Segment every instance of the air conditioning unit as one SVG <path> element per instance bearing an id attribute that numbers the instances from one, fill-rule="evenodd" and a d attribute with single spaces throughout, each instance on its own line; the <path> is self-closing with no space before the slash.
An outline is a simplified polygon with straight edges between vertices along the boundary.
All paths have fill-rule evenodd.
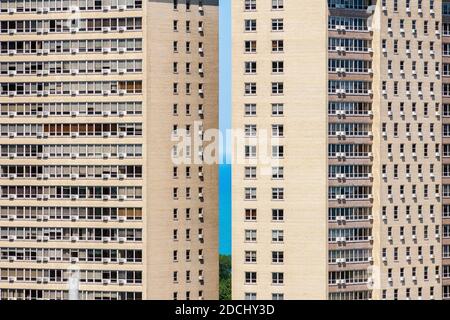
<path id="1" fill-rule="evenodd" d="M 111 177 L 111 175 L 109 174 L 103 174 L 102 177 L 104 180 L 109 180 Z"/>
<path id="2" fill-rule="evenodd" d="M 79 262 L 79 258 L 75 257 L 71 257 L 70 260 L 71 263 L 78 263 Z"/>
<path id="3" fill-rule="evenodd" d="M 383 221 L 387 221 L 387 215 L 382 215 L 382 219 Z"/>
<path id="4" fill-rule="evenodd" d="M 75 33 L 79 32 L 79 28 L 75 27 L 71 27 L 70 30 L 71 33 Z"/>
<path id="5" fill-rule="evenodd" d="M 79 175 L 77 174 L 71 174 L 70 177 L 72 180 L 75 180 L 79 178 Z"/>
<path id="6" fill-rule="evenodd" d="M 119 180 L 125 180 L 126 179 L 126 175 L 124 174 L 119 174 L 118 176 Z"/>
<path id="7" fill-rule="evenodd" d="M 204 238 L 203 234 L 199 234 L 198 237 L 199 240 L 203 240 Z"/>
<path id="8" fill-rule="evenodd" d="M 14 200 L 18 197 L 14 194 L 10 194 L 8 198 L 10 199 L 8 200 Z"/>
<path id="9" fill-rule="evenodd" d="M 102 263 L 107 264 L 108 264 L 112 261 L 111 260 L 110 258 L 103 258 L 102 261 Z"/>
<path id="10" fill-rule="evenodd" d="M 198 51 L 201 55 L 202 54 L 204 53 L 204 49 L 203 48 L 199 48 Z"/>
<path id="11" fill-rule="evenodd" d="M 9 235 L 8 238 L 9 241 L 16 241 L 17 239 L 18 238 L 14 235 Z"/>
<path id="12" fill-rule="evenodd" d="M 111 70 L 109 69 L 103 69 L 102 72 L 104 75 L 109 75 L 111 72 Z"/>
<path id="13" fill-rule="evenodd" d="M 123 11 L 126 10 L 126 5 L 118 5 L 118 9 L 119 11 Z"/>
<path id="14" fill-rule="evenodd" d="M 107 33 L 111 31 L 111 28 L 109 27 L 103 27 L 102 30 L 104 33 Z"/>
<path id="15" fill-rule="evenodd" d="M 125 195 L 118 195 L 118 199 L 121 201 L 125 201 L 127 198 L 127 196 Z"/>
<path id="16" fill-rule="evenodd" d="M 77 132 L 71 132 L 71 137 L 73 138 L 77 138 L 79 135 L 79 133 Z"/>
<path id="17" fill-rule="evenodd" d="M 109 111 L 104 110 L 106 111 L 102 111 L 102 115 L 105 117 L 112 115 L 111 114 L 111 112 Z"/>
<path id="18" fill-rule="evenodd" d="M 109 195 L 103 195 L 102 198 L 104 201 L 107 201 L 111 199 L 111 196 Z"/>
<path id="19" fill-rule="evenodd" d="M 119 68 L 121 69 L 118 69 L 118 73 L 120 74 L 124 74 L 128 71 L 127 70 L 123 68 Z"/>
<path id="20" fill-rule="evenodd" d="M 126 284 L 126 280 L 124 279 L 119 279 L 118 281 L 119 285 L 125 285 Z"/>
<path id="21" fill-rule="evenodd" d="M 9 55 L 13 55 L 17 54 L 17 50 L 9 50 L 8 53 Z"/>
<path id="22" fill-rule="evenodd" d="M 10 35 L 13 35 L 17 33 L 17 30 L 15 29 L 10 29 L 9 32 Z"/>
<path id="23" fill-rule="evenodd" d="M 10 276 L 9 278 L 8 276 L 8 282 L 12 283 L 16 281 L 18 279 L 15 277 Z"/>
<path id="24" fill-rule="evenodd" d="M 15 70 L 9 70 L 8 73 L 9 76 L 16 76 L 17 75 L 17 71 Z"/>
<path id="25" fill-rule="evenodd" d="M 119 26 L 118 29 L 119 32 L 124 32 L 128 29 L 124 26 Z"/>
<path id="26" fill-rule="evenodd" d="M 122 117 L 126 115 L 126 111 L 121 110 L 121 111 L 118 112 L 118 114 L 121 118 Z"/>
<path id="27" fill-rule="evenodd" d="M 71 72 L 69 72 L 73 75 L 77 75 L 79 72 L 79 70 L 77 69 L 71 69 Z"/>
<path id="28" fill-rule="evenodd" d="M 78 236 L 71 236 L 70 239 L 71 242 L 77 242 L 79 240 Z"/>
<path id="29" fill-rule="evenodd" d="M 118 50 L 119 53 L 125 53 L 126 52 L 126 48 L 122 47 L 119 47 Z"/>
<path id="30" fill-rule="evenodd" d="M 111 238 L 109 237 L 102 237 L 102 242 L 107 243 L 111 241 Z"/>
<path id="31" fill-rule="evenodd" d="M 126 94 L 126 90 L 122 89 L 121 89 L 118 91 L 119 95 L 125 95 Z"/>
<path id="32" fill-rule="evenodd" d="M 123 264 L 126 263 L 126 259 L 124 258 L 119 258 L 118 260 L 119 264 Z"/>
<path id="33" fill-rule="evenodd" d="M 125 153 L 119 153 L 118 155 L 120 159 L 123 159 L 127 157 L 127 154 Z"/>
<path id="34" fill-rule="evenodd" d="M 126 217 L 121 215 L 119 216 L 118 217 L 119 222 L 123 222 L 126 221 Z"/>
<path id="35" fill-rule="evenodd" d="M 9 256 L 8 259 L 9 262 L 15 262 L 17 259 L 17 257 L 13 256 Z"/>
<path id="36" fill-rule="evenodd" d="M 423 256 L 421 255 L 419 255 L 418 258 L 419 261 L 422 261 L 423 260 Z"/>
<path id="37" fill-rule="evenodd" d="M 9 96 L 12 97 L 16 96 L 17 94 L 17 92 L 15 91 L 9 91 Z"/>
<path id="38" fill-rule="evenodd" d="M 109 216 L 103 216 L 102 219 L 104 222 L 109 222 L 111 219 L 111 217 Z"/>
<path id="39" fill-rule="evenodd" d="M 105 138 L 109 138 L 111 135 L 111 133 L 109 132 L 103 132 L 103 137 Z"/>
<path id="40" fill-rule="evenodd" d="M 111 154 L 109 153 L 103 153 L 102 155 L 103 159 L 107 159 L 111 157 Z"/>
<path id="41" fill-rule="evenodd" d="M 79 154 L 77 153 L 71 153 L 71 155 L 70 155 L 72 159 L 74 159 L 78 158 Z"/>
<path id="42" fill-rule="evenodd" d="M 79 115 L 79 112 L 77 111 L 71 111 L 70 114 L 72 117 L 75 117 Z"/>
<path id="43" fill-rule="evenodd" d="M 126 242 L 126 238 L 124 237 L 119 237 L 118 239 L 119 243 L 125 243 Z"/>
<path id="44" fill-rule="evenodd" d="M 79 198 L 79 196 L 77 195 L 71 195 L 71 200 L 78 200 Z"/>
<path id="45" fill-rule="evenodd" d="M 127 132 L 122 131 L 120 132 L 119 133 L 119 137 L 126 137 L 127 136 Z"/>
<path id="46" fill-rule="evenodd" d="M 72 96 L 78 96 L 79 95 L 79 91 L 77 90 L 71 90 L 70 93 Z"/>

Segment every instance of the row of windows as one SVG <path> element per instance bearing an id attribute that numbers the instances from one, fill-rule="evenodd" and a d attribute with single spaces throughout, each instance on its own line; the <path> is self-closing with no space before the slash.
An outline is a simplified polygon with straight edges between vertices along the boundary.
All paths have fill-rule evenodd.
<path id="1" fill-rule="evenodd" d="M 406 20 L 411 22 L 411 30 L 413 35 L 416 36 L 417 34 L 418 25 L 417 20 L 413 19 L 408 19 Z M 406 24 L 405 23 L 405 19 L 399 19 L 398 22 L 399 22 L 398 26 L 399 28 L 400 34 L 405 35 Z M 423 29 L 423 35 L 425 36 L 429 36 L 429 21 L 427 20 L 423 20 L 422 31 Z M 393 36 L 393 19 L 389 18 L 387 24 L 388 29 L 388 33 L 392 36 Z M 440 23 L 439 21 L 435 21 L 434 28 L 435 26 L 435 32 L 436 36 L 440 36 Z"/>
<path id="2" fill-rule="evenodd" d="M 404 177 L 409 180 L 412 176 L 412 169 L 410 164 L 408 164 L 404 165 L 404 170 L 399 169 L 401 168 L 398 164 L 394 164 L 388 171 L 388 165 L 384 164 L 382 166 L 382 176 L 386 182 L 389 176 L 391 175 L 394 179 L 398 179 L 400 177 L 400 173 L 404 173 Z M 423 168 L 425 167 L 421 163 L 417 165 L 417 176 L 420 180 L 424 178 L 424 172 Z M 435 165 L 430 163 L 429 168 L 429 174 L 430 178 L 434 178 L 435 176 L 435 169 L 434 171 Z"/>
<path id="3" fill-rule="evenodd" d="M 328 144 L 328 156 L 332 158 L 337 158 L 341 159 L 350 158 L 368 158 L 372 156 L 372 146 L 369 144 Z"/>
<path id="4" fill-rule="evenodd" d="M 328 178 L 338 178 L 343 177 L 341 178 L 356 179 L 367 178 L 371 177 L 372 171 L 372 167 L 369 165 L 329 165 L 328 174 Z"/>
<path id="5" fill-rule="evenodd" d="M 271 115 L 275 117 L 280 117 L 284 116 L 285 112 L 285 105 L 282 103 L 272 103 L 270 106 Z M 253 103 L 248 103 L 244 104 L 244 116 L 249 117 L 253 117 L 257 116 L 257 104 Z"/>
<path id="6" fill-rule="evenodd" d="M 338 38 L 328 37 L 328 51 L 346 52 L 363 53 L 368 53 L 372 50 L 370 46 L 371 42 L 368 40 L 361 39 L 345 38 Z"/>
<path id="7" fill-rule="evenodd" d="M 142 166 L 107 165 L 99 166 L 64 165 L 54 166 L 44 166 L 32 165 L 20 166 L 16 165 L 12 166 L 2 165 L 0 168 L 0 178 L 33 178 L 66 179 L 131 179 L 142 178 Z"/>
<path id="8" fill-rule="evenodd" d="M 413 89 L 410 81 L 406 81 L 404 84 L 404 89 L 403 94 L 410 98 L 413 92 L 416 93 L 419 98 L 424 98 L 424 82 L 417 82 L 417 87 Z M 392 85 L 388 85 L 388 81 L 383 81 L 381 87 L 382 91 L 382 95 L 386 97 L 388 94 L 388 88 L 391 87 L 391 91 L 393 95 L 398 96 L 400 93 L 400 85 L 399 81 L 394 81 Z M 428 93 L 431 98 L 435 97 L 435 83 L 430 81 Z M 442 86 L 442 96 L 450 96 L 450 86 L 443 83 Z"/>
<path id="9" fill-rule="evenodd" d="M 398 106 L 393 107 L 393 103 L 389 100 L 387 108 L 387 114 L 392 120 L 394 115 L 394 110 L 401 118 L 405 119 L 406 111 L 414 118 L 417 120 L 418 112 L 417 102 L 412 102 L 409 108 L 405 110 L 405 102 L 401 101 Z M 421 109 L 423 117 L 429 117 L 432 110 L 428 102 L 424 102 Z M 435 113 L 433 114 L 437 117 L 441 117 L 440 104 L 438 102 L 434 104 L 434 109 Z M 442 104 L 443 116 L 450 112 L 450 104 Z"/>
<path id="10" fill-rule="evenodd" d="M 372 187 L 368 186 L 330 186 L 328 190 L 328 199 L 331 200 L 367 200 L 372 198 Z"/>
<path id="11" fill-rule="evenodd" d="M 370 73 L 372 63 L 368 60 L 351 60 L 333 59 L 329 59 L 328 64 L 328 72 L 349 73 Z"/>
<path id="12" fill-rule="evenodd" d="M 285 149 L 283 145 L 273 145 L 271 149 L 271 154 L 272 158 L 277 159 L 281 159 L 285 157 Z M 246 159 L 255 158 L 257 157 L 257 146 L 255 145 L 248 145 L 244 146 L 244 156 Z"/>
<path id="13" fill-rule="evenodd" d="M 102 207 L 54 207 L 16 206 L 2 206 L 0 209 L 0 219 L 19 220 L 33 220 L 42 221 L 61 220 L 84 221 L 141 221 L 143 217 L 143 208 L 130 208 Z"/>
<path id="14" fill-rule="evenodd" d="M 3 144 L 0 147 L 2 157 L 15 158 L 23 158 L 36 157 L 44 159 L 55 158 L 83 158 L 96 159 L 119 158 L 124 158 L 129 157 L 134 158 L 138 158 L 142 157 L 143 147 L 141 144 L 66 144 L 62 145 L 56 144 L 46 145 L 42 144 L 38 145 L 25 145 Z"/>
<path id="15" fill-rule="evenodd" d="M 111 199 L 128 200 L 142 200 L 142 187 L 128 187 L 106 186 L 104 187 L 96 186 L 17 186 L 0 186 L 0 198 L 13 200 L 18 199 L 32 200 L 33 199 L 45 199 L 46 197 L 49 199 L 70 199 L 75 200 L 79 199 L 86 200 L 107 200 Z"/>
<path id="16" fill-rule="evenodd" d="M 78 248 L 74 249 L 56 248 L 26 248 L 2 247 L 0 250 L 0 261 L 8 261 L 39 262 L 54 262 L 77 263 L 75 262 L 103 263 L 104 259 L 109 259 L 109 263 L 141 263 L 143 260 L 142 251 L 140 250 L 99 249 L 86 249 Z"/>
<path id="17" fill-rule="evenodd" d="M 271 242 L 274 243 L 283 243 L 285 239 L 285 234 L 284 230 L 272 230 L 271 233 Z M 246 229 L 244 235 L 245 233 L 245 242 L 252 243 L 256 243 L 257 241 L 257 230 L 253 229 Z"/>
<path id="18" fill-rule="evenodd" d="M 328 273 L 328 284 L 331 285 L 343 284 L 350 285 L 363 284 L 367 284 L 369 280 L 369 275 L 368 270 L 348 270 L 344 271 L 333 271 Z"/>
<path id="19" fill-rule="evenodd" d="M 248 201 L 253 201 L 257 200 L 257 188 L 255 187 L 248 187 L 244 189 L 244 199 Z M 285 199 L 285 193 L 284 188 L 277 187 L 270 190 L 272 190 L 271 195 L 271 199 L 275 201 L 281 201 Z"/>
<path id="20" fill-rule="evenodd" d="M 25 282 L 52 283 L 67 283 L 73 274 L 73 271 L 61 269 L 26 269 L 2 268 L 0 271 L 0 281 L 16 282 L 20 283 Z M 116 270 L 112 271 L 108 270 L 78 270 L 79 280 L 81 284 L 119 284 L 121 285 L 142 284 L 142 271 L 126 271 Z"/>
<path id="21" fill-rule="evenodd" d="M 77 11 L 110 10 L 114 10 L 137 9 L 142 8 L 142 0 L 62 0 L 58 1 L 50 0 L 9 0 L 1 2 L 0 6 L 0 12 L 32 13 L 36 12 L 39 13 L 73 11 Z"/>
<path id="22" fill-rule="evenodd" d="M 399 261 L 400 257 L 400 251 L 403 251 L 403 248 L 395 247 L 391 251 L 393 261 Z M 417 249 L 417 256 L 415 257 L 418 261 L 423 262 L 424 258 L 424 251 L 422 246 L 418 246 Z M 405 248 L 404 249 L 404 256 L 406 261 L 411 261 L 412 258 L 411 247 L 407 247 Z M 388 262 L 388 252 L 387 248 L 383 248 L 382 251 L 382 257 L 384 262 Z M 430 246 L 429 251 L 430 257 L 429 255 L 431 261 L 435 259 L 434 253 L 435 254 L 433 246 Z M 439 266 L 436 266 L 436 274 L 439 274 Z M 413 266 L 412 271 L 415 272 L 416 270 Z M 427 268 L 429 267 L 425 267 L 423 268 Z M 414 277 L 414 272 L 413 274 Z"/>
<path id="23" fill-rule="evenodd" d="M 108 228 L 57 228 L 19 227 L 2 227 L 0 230 L 0 240 L 7 241 L 21 240 L 28 241 L 32 240 L 51 241 L 75 241 L 118 242 L 123 242 L 127 241 L 138 242 L 142 241 L 142 229 Z"/>
<path id="24" fill-rule="evenodd" d="M 72 82 L 42 82 L 20 83 L 0 83 L 0 95 L 7 96 L 24 95 L 22 96 L 36 95 L 40 96 L 57 95 L 70 95 L 75 96 L 82 95 L 86 95 L 133 94 L 142 94 L 142 81 L 78 81 Z"/>
<path id="25" fill-rule="evenodd" d="M 285 255 L 283 251 L 272 251 L 271 254 L 271 263 L 274 264 L 282 264 L 284 263 Z M 256 264 L 257 262 L 257 251 L 245 251 L 245 263 L 250 264 Z"/>
<path id="26" fill-rule="evenodd" d="M 332 207 L 328 209 L 328 221 L 333 222 L 341 220 L 350 221 L 365 221 L 372 217 L 372 207 Z"/>
<path id="27" fill-rule="evenodd" d="M 353 242 L 368 241 L 372 240 L 372 228 L 343 228 L 341 229 L 329 229 L 328 234 L 328 243 L 339 242 Z"/>
<path id="28" fill-rule="evenodd" d="M 284 222 L 285 220 L 285 213 L 284 209 L 271 209 L 271 222 Z M 245 209 L 245 221 L 248 222 L 256 222 L 258 219 L 257 209 Z"/>
<path id="29" fill-rule="evenodd" d="M 45 54 L 74 53 L 106 53 L 111 52 L 115 53 L 134 52 L 141 52 L 143 47 L 142 39 L 106 39 L 84 40 L 54 40 L 38 41 L 34 40 L 26 41 L 2 41 L 0 44 L 0 53 L 9 55 L 20 54 Z"/>
<path id="30" fill-rule="evenodd" d="M 412 48 L 411 41 L 412 40 L 405 40 L 404 44 L 404 50 L 403 52 L 407 54 L 407 56 L 411 57 Z M 424 42 L 422 41 L 418 41 L 416 42 L 417 46 L 415 47 L 416 51 L 419 56 L 423 57 L 424 51 Z M 403 42 L 397 39 L 393 39 L 391 43 L 392 43 L 393 51 L 394 54 L 399 54 L 400 42 Z M 435 54 L 436 54 L 434 44 L 436 44 L 432 41 L 430 41 L 429 44 L 429 54 L 431 58 L 434 58 Z M 385 54 L 389 53 L 388 52 L 387 47 L 388 43 L 388 39 L 382 39 L 382 52 Z M 445 49 L 445 44 L 443 44 L 443 45 Z"/>
<path id="31" fill-rule="evenodd" d="M 353 263 L 369 263 L 372 257 L 371 249 L 348 249 L 346 250 L 328 250 L 328 263 L 333 264 L 339 263 L 343 263 L 343 262 L 352 264 Z"/>
<path id="32" fill-rule="evenodd" d="M 88 32 L 101 32 L 107 30 L 108 27 L 110 31 L 120 31 L 125 32 L 142 30 L 142 18 L 104 18 L 102 19 L 78 19 L 68 20 L 64 19 L 52 20 L 20 20 L 0 21 L 0 34 L 35 33 L 53 33 Z"/>
<path id="33" fill-rule="evenodd" d="M 29 137 L 62 136 L 69 136 L 76 135 L 89 137 L 100 136 L 142 136 L 142 123 L 92 123 L 88 124 L 0 124 L 0 136 L 21 137 Z"/>
<path id="34" fill-rule="evenodd" d="M 372 135 L 371 130 L 372 127 L 371 124 L 363 123 L 329 123 L 328 128 L 328 136 L 341 136 L 346 135 L 344 136 L 364 137 L 368 137 Z"/>
<path id="35" fill-rule="evenodd" d="M 244 10 L 247 11 L 256 11 L 257 9 L 257 0 L 245 0 L 244 3 Z M 283 10 L 284 8 L 284 0 L 271 0 L 271 7 L 269 7 L 273 10 Z"/>
<path id="36" fill-rule="evenodd" d="M 329 8 L 338 9 L 346 9 L 363 10 L 367 10 L 369 5 L 370 7 L 372 1 L 370 0 L 328 0 L 328 6 Z"/>
<path id="37" fill-rule="evenodd" d="M 420 63 L 421 65 L 422 71 L 424 76 L 429 76 L 430 72 L 430 68 L 429 63 L 428 61 L 424 61 Z M 392 60 L 388 60 L 387 69 L 388 75 L 392 77 L 393 75 L 393 62 Z M 400 75 L 405 75 L 405 61 L 401 60 L 398 66 Z M 417 75 L 417 61 L 412 61 L 411 64 L 411 74 L 416 75 Z M 440 63 L 435 61 L 434 72 L 437 78 L 440 74 Z M 445 69 L 445 64 L 444 66 L 444 71 Z"/>
<path id="38" fill-rule="evenodd" d="M 328 19 L 328 29 L 333 30 L 338 30 L 343 29 L 347 31 L 368 31 L 367 19 L 363 18 L 353 17 L 331 16 Z"/>
<path id="39" fill-rule="evenodd" d="M 84 116 L 94 116 L 117 115 L 121 116 L 130 115 L 138 115 L 142 114 L 142 102 L 79 102 L 55 103 L 49 102 L 51 103 L 0 103 L 0 115 L 5 116 L 37 116 L 41 117 L 54 116 L 73 116 L 77 115 Z"/>
<path id="40" fill-rule="evenodd" d="M 390 6 L 392 2 L 392 9 L 395 13 L 399 11 L 399 3 L 403 3 L 402 1 L 396 0 L 391 1 L 383 0 L 382 0 L 381 4 L 384 12 L 387 12 L 388 8 L 388 2 Z M 417 0 L 417 7 L 418 13 L 423 14 L 423 5 L 424 1 L 422 0 Z M 428 0 L 430 12 L 431 15 L 434 11 L 435 7 L 435 0 Z M 410 12 L 411 8 L 411 0 L 406 0 L 405 3 L 405 10 L 406 12 Z"/>
<path id="41" fill-rule="evenodd" d="M 257 272 L 245 272 L 245 284 L 248 285 L 255 285 L 258 283 L 257 278 Z M 284 273 L 280 272 L 272 272 L 272 285 L 283 285 L 284 283 Z"/>
<path id="42" fill-rule="evenodd" d="M 342 115 L 342 114 L 350 116 L 371 115 L 372 113 L 372 104 L 364 102 L 347 102 L 333 101 L 328 102 L 328 114 L 331 115 Z"/>
<path id="43" fill-rule="evenodd" d="M 353 300 L 358 301 L 367 300 L 371 300 L 372 298 L 372 290 L 353 291 L 348 290 L 350 291 L 345 291 L 331 292 L 328 294 L 329 300 L 344 301 L 348 301 Z"/>
<path id="44" fill-rule="evenodd" d="M 394 229 L 393 227 L 388 227 L 387 232 L 388 239 L 391 243 L 392 244 L 394 240 L 394 234 L 398 235 L 400 242 L 403 242 L 407 233 L 407 229 L 409 229 L 403 226 L 399 226 L 398 229 L 398 233 L 396 232 L 393 233 Z M 428 225 L 424 225 L 423 228 L 423 238 L 424 240 L 428 240 L 430 236 L 430 228 Z M 411 229 L 411 238 L 413 238 L 413 240 L 417 240 L 417 236 L 418 230 L 417 226 L 412 226 Z M 435 234 L 439 235 L 439 226 L 435 226 Z M 434 254 L 434 248 L 432 245 L 430 248 L 431 251 L 430 254 Z M 406 253 L 409 253 L 408 249 Z M 420 254 L 418 255 L 421 255 L 421 251 Z"/>
<path id="45" fill-rule="evenodd" d="M 406 220 L 410 221 L 412 213 L 414 213 L 418 216 L 416 217 L 423 222 L 424 215 L 425 211 L 423 205 L 419 204 L 415 210 L 416 211 L 412 211 L 412 207 L 410 205 L 406 205 L 405 209 L 403 213 Z M 400 208 L 398 205 L 394 205 L 389 213 L 386 206 L 382 206 L 382 218 L 385 222 L 386 220 L 391 219 L 398 221 L 400 216 Z M 428 214 L 430 218 L 435 218 L 435 209 L 434 205 L 430 205 L 429 208 Z M 413 231 L 415 234 L 416 227 L 417 226 L 413 226 Z M 446 207 L 444 204 L 444 213 L 446 209 Z"/>
<path id="46" fill-rule="evenodd" d="M 19 289 L 0 289 L 0 300 L 69 300 L 69 290 L 46 290 L 24 289 L 17 288 Z M 143 297 L 142 292 L 110 291 L 91 291 L 79 290 L 79 300 L 142 300 Z"/>
<path id="47" fill-rule="evenodd" d="M 18 75 L 57 75 L 96 74 L 104 74 L 117 73 L 121 74 L 130 73 L 138 73 L 142 72 L 142 60 L 87 60 L 83 61 L 58 61 L 24 62 L 4 62 L 0 63 L 0 75 L 9 75 L 13 76 Z"/>
<path id="48" fill-rule="evenodd" d="M 368 95 L 372 94 L 372 82 L 362 81 L 338 80 L 328 80 L 328 94 L 338 94 L 361 95 Z"/>
<path id="49" fill-rule="evenodd" d="M 397 186 L 399 191 L 398 195 L 400 199 L 405 199 L 406 192 L 405 187 L 405 185 L 400 185 L 398 186 Z M 430 196 L 430 189 L 428 185 L 424 183 L 423 188 L 423 197 L 427 200 Z M 387 190 L 387 195 L 389 200 L 393 200 L 394 196 L 393 186 L 392 185 L 388 185 Z M 410 190 L 412 199 L 416 199 L 418 195 L 417 185 L 412 185 Z M 435 192 L 434 196 L 437 198 L 441 197 L 440 196 L 439 187 L 441 185 L 435 185 Z M 446 190 L 443 190 L 443 196 L 446 197 L 450 196 L 450 189 Z"/>
<path id="50" fill-rule="evenodd" d="M 424 298 L 424 291 L 422 287 L 418 287 L 417 289 L 413 288 L 414 289 L 408 288 L 404 289 L 404 293 L 405 297 L 403 300 L 410 300 L 413 298 L 412 294 L 415 293 L 415 297 L 419 300 L 423 300 Z M 389 290 L 389 294 L 388 295 L 388 290 L 384 289 L 383 291 L 382 289 L 382 294 L 381 298 L 384 300 L 390 299 L 391 300 L 398 300 L 401 298 L 400 295 L 403 291 L 402 289 L 394 288 L 393 290 Z M 430 287 L 429 290 L 429 300 L 433 300 L 437 298 L 434 296 L 435 292 L 434 287 Z M 446 286 L 443 286 L 443 297 L 444 299 L 449 297 L 447 293 L 446 292 Z"/>

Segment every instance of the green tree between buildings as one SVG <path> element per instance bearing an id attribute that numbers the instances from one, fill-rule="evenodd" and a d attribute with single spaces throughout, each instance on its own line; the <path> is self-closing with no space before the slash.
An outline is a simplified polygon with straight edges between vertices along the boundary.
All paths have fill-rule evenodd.
<path id="1" fill-rule="evenodd" d="M 220 300 L 231 300 L 231 256 L 229 255 L 220 255 L 219 260 L 219 277 L 220 281 L 219 284 L 219 296 Z"/>

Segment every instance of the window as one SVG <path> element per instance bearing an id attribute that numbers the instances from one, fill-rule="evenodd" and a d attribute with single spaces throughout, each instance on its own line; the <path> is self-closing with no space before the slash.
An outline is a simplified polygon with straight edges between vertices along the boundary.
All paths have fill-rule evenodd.
<path id="1" fill-rule="evenodd" d="M 272 19 L 272 31 L 283 31 L 284 29 L 284 23 L 283 19 Z"/>

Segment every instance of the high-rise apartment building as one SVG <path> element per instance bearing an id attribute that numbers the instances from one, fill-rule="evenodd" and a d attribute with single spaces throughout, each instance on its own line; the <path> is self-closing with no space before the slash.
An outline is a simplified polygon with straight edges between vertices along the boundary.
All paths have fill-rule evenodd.
<path id="1" fill-rule="evenodd" d="M 450 127 L 447 119 L 450 115 L 450 13 L 450 2 L 431 0 L 332 0 L 324 1 L 262 0 L 233 1 L 233 128 L 243 130 L 245 142 L 233 149 L 235 158 L 244 158 L 233 169 L 233 299 L 321 299 L 342 300 L 385 299 L 450 299 L 450 229 L 448 219 L 450 215 L 450 167 L 447 163 L 450 156 Z M 265 144 L 262 137 L 270 141 Z"/>
<path id="2" fill-rule="evenodd" d="M 1 129 L 0 190 L 0 299 L 7 299 L 217 299 L 218 294 L 217 167 L 203 162 L 203 131 L 218 126 L 218 1 L 213 0 L 11 0 L 0 3 L 0 123 Z M 174 162 L 181 154 L 176 139 L 182 132 L 188 137 L 200 139 L 198 150 L 190 149 L 182 155 L 197 161 Z"/>

